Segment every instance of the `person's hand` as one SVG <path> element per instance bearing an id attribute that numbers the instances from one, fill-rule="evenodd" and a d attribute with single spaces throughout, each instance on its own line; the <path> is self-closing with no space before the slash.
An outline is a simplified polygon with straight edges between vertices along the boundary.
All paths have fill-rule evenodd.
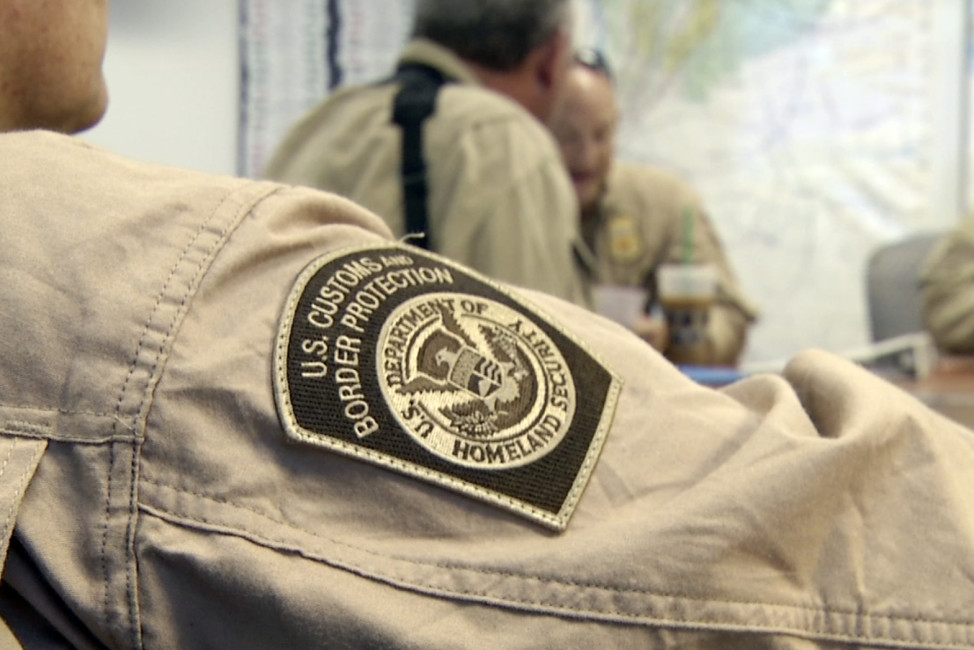
<path id="1" fill-rule="evenodd" d="M 649 343 L 652 347 L 661 352 L 665 350 L 669 341 L 669 333 L 667 324 L 664 318 L 647 314 L 642 316 L 632 325 L 632 329 L 640 338 Z"/>

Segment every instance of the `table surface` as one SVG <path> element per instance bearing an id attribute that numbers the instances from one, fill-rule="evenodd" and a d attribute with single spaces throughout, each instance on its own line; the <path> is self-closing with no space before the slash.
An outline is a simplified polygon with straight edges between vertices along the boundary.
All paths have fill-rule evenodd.
<path id="1" fill-rule="evenodd" d="M 949 356 L 940 359 L 930 374 L 920 380 L 896 383 L 935 410 L 969 427 L 974 429 L 974 356 L 957 357 Z"/>

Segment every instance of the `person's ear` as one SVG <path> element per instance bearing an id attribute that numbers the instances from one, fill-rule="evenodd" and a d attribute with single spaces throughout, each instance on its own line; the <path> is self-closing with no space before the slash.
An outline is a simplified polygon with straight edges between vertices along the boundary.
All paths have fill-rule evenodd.
<path id="1" fill-rule="evenodd" d="M 571 60 L 571 38 L 567 30 L 559 29 L 554 36 L 545 43 L 539 46 L 535 52 L 535 79 L 540 88 L 547 92 L 557 92 L 563 85 Z"/>

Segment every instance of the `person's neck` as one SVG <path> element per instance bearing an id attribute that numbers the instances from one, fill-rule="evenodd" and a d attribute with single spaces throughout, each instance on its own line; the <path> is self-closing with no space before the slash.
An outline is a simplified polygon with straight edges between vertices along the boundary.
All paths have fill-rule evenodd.
<path id="1" fill-rule="evenodd" d="M 511 70 L 497 70 L 469 61 L 463 61 L 482 85 L 509 98 L 523 107 L 543 122 L 543 117 L 537 101 L 536 93 L 532 92 L 533 87 L 528 76 L 529 72 L 526 67 L 518 68 Z"/>

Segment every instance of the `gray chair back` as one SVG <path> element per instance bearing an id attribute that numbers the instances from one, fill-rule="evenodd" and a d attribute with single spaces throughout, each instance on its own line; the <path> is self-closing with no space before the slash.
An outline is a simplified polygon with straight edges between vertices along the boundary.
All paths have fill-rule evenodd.
<path id="1" fill-rule="evenodd" d="M 917 233 L 905 239 L 878 247 L 870 256 L 867 262 L 867 284 L 868 308 L 872 341 L 879 341 L 905 334 L 924 331 L 923 304 L 920 276 L 925 261 L 935 245 L 943 238 L 944 232 Z"/>

